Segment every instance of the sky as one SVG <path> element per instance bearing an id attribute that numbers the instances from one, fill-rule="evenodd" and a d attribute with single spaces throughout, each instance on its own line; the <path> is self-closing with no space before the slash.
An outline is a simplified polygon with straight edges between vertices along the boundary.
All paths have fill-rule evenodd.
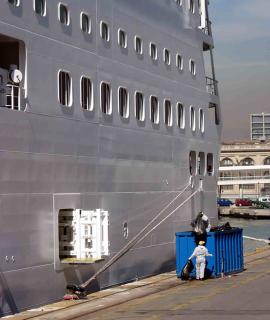
<path id="1" fill-rule="evenodd" d="M 216 77 L 218 81 L 223 121 L 223 125 L 222 140 L 250 139 L 250 119 L 249 114 L 265 112 L 270 114 L 270 0 L 210 0 L 210 5 L 209 10 L 215 47 L 213 52 L 214 56 Z"/>

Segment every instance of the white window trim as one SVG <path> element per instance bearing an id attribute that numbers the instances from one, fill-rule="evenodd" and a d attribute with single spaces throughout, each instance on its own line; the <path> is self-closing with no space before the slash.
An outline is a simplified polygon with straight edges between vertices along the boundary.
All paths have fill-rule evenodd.
<path id="1" fill-rule="evenodd" d="M 150 42 L 149 47 L 149 53 L 150 57 L 153 61 L 157 61 L 158 60 L 158 56 L 157 47 L 156 43 L 152 42 Z M 156 56 L 152 57 L 151 52 L 151 46 L 154 45 L 155 47 L 155 55 Z"/>
<path id="2" fill-rule="evenodd" d="M 190 73 L 194 76 L 196 75 L 196 64 L 194 60 L 192 59 L 190 59 L 189 62 L 189 69 Z M 192 73 L 192 70 L 192 62 L 194 66 L 194 69 Z"/>
<path id="3" fill-rule="evenodd" d="M 180 0 L 175 0 L 175 1 L 178 6 L 182 6 L 183 2 L 182 0 L 178 1 Z"/>
<path id="4" fill-rule="evenodd" d="M 129 101 L 130 97 L 129 96 L 129 92 L 127 88 L 122 86 L 119 86 L 118 89 L 118 113 L 120 116 L 121 117 L 125 119 L 128 119 L 130 115 L 130 106 L 129 108 L 130 104 Z M 127 111 L 126 116 L 121 116 L 120 113 L 120 102 L 119 95 L 120 89 L 125 89 L 127 92 Z"/>
<path id="5" fill-rule="evenodd" d="M 80 103 L 83 110 L 88 111 L 93 111 L 94 107 L 93 98 L 93 83 L 92 79 L 88 76 L 86 75 L 82 75 L 80 78 Z M 82 103 L 82 97 L 81 93 L 82 93 L 81 87 L 82 83 L 82 78 L 86 78 L 90 80 L 91 84 L 91 91 L 90 104 L 90 108 L 88 109 L 83 108 Z"/>
<path id="6" fill-rule="evenodd" d="M 121 28 L 119 28 L 118 31 L 118 44 L 121 48 L 126 49 L 127 47 L 127 34 L 125 30 Z M 120 33 L 121 31 L 124 32 L 125 37 L 124 38 L 125 42 L 123 47 L 120 43 Z"/>
<path id="7" fill-rule="evenodd" d="M 71 75 L 69 71 L 63 69 L 59 69 L 58 72 L 57 84 L 58 94 L 58 99 L 59 103 L 61 106 L 62 107 L 68 107 L 68 108 L 72 107 L 73 103 L 73 83 Z M 70 78 L 70 96 L 69 94 L 70 100 L 69 98 L 70 102 L 68 105 L 65 105 L 61 104 L 60 100 L 59 91 L 60 91 L 59 84 L 59 78 L 60 72 L 63 72 L 69 74 Z"/>
<path id="8" fill-rule="evenodd" d="M 44 13 L 41 15 L 39 15 L 43 17 L 46 16 L 47 12 L 47 1 L 45 0 L 44 3 Z M 39 14 L 37 13 L 36 13 L 35 0 L 33 0 L 33 8 L 36 14 Z M 17 2 L 20 3 L 20 0 Z"/>
<path id="9" fill-rule="evenodd" d="M 150 114 L 150 119 L 153 124 L 157 124 L 156 125 L 160 123 L 160 113 L 159 100 L 157 96 L 153 95 L 152 94 L 149 98 Z M 152 121 L 151 116 L 151 98 L 154 97 L 157 99 L 157 121 Z"/>
<path id="10" fill-rule="evenodd" d="M 137 121 L 144 122 L 145 120 L 145 97 L 143 93 L 144 92 L 139 91 L 135 91 L 134 96 L 134 107 L 135 117 Z M 142 94 L 143 98 L 143 106 L 142 119 L 138 119 L 137 117 L 136 110 L 136 97 L 137 93 L 138 93 Z"/>
<path id="11" fill-rule="evenodd" d="M 167 99 L 164 99 L 163 103 L 163 107 L 164 111 L 163 113 L 164 117 L 164 122 L 167 127 L 172 127 L 173 125 L 173 112 L 172 103 L 170 99 L 169 98 L 165 98 Z M 170 116 L 169 121 L 167 124 L 165 121 L 166 120 L 165 115 L 166 110 L 165 105 L 166 101 L 169 101 L 170 103 Z"/>
<path id="12" fill-rule="evenodd" d="M 198 112 L 199 112 L 199 129 L 201 133 L 204 133 L 205 129 L 205 114 L 203 109 L 201 107 Z"/>
<path id="13" fill-rule="evenodd" d="M 86 12 L 82 11 L 80 14 L 80 27 L 83 32 L 87 34 L 91 34 L 92 28 L 92 22 L 90 18 L 90 15 Z M 89 25 L 89 27 L 87 32 L 83 31 L 82 24 L 82 16 L 85 15 L 88 17 Z"/>
<path id="14" fill-rule="evenodd" d="M 108 42 L 110 41 L 110 28 L 108 22 L 107 22 L 103 20 L 101 20 L 100 23 L 100 36 L 103 41 Z M 108 29 L 108 39 L 104 39 L 102 36 L 102 24 L 106 24 Z"/>
<path id="15" fill-rule="evenodd" d="M 61 1 L 58 5 L 58 19 L 61 24 L 68 26 L 70 25 L 70 13 L 68 5 L 62 2 Z M 63 24 L 60 19 L 60 7 L 61 5 L 65 6 L 67 10 L 67 24 Z"/>
<path id="16" fill-rule="evenodd" d="M 189 8 L 190 12 L 194 14 L 195 12 L 195 0 L 189 0 Z M 193 9 L 191 6 L 191 1 L 193 1 Z"/>
<path id="17" fill-rule="evenodd" d="M 15 4 L 13 4 L 9 2 L 7 3 L 11 6 L 19 7 L 21 3 L 21 0 L 17 0 L 19 1 Z"/>
<path id="18" fill-rule="evenodd" d="M 190 106 L 190 127 L 193 132 L 195 132 L 196 128 L 196 115 L 195 108 L 192 106 Z M 192 121 L 192 113 L 194 116 L 193 123 Z"/>
<path id="19" fill-rule="evenodd" d="M 200 174 L 199 170 L 199 166 L 198 169 L 198 174 L 201 176 L 205 176 L 206 174 L 206 157 L 205 152 L 200 152 L 202 151 L 198 152 L 198 157 L 197 161 L 199 161 L 200 155 L 201 153 L 203 156 L 203 162 L 204 166 L 202 171 Z"/>
<path id="20" fill-rule="evenodd" d="M 183 56 L 181 54 L 177 53 L 176 56 L 176 66 L 179 71 L 182 71 L 183 69 Z M 182 58 L 181 59 L 181 64 L 179 69 L 178 65 L 178 57 Z"/>
<path id="21" fill-rule="evenodd" d="M 169 49 L 168 48 L 164 48 L 163 51 L 163 60 L 165 64 L 165 65 L 170 66 L 171 64 L 171 53 Z M 169 60 L 167 64 L 166 60 L 166 58 L 165 54 L 166 56 L 166 51 L 167 51 L 169 56 Z"/>
<path id="22" fill-rule="evenodd" d="M 135 35 L 134 38 L 134 49 L 137 54 L 142 55 L 143 53 L 143 41 L 141 37 L 137 35 Z M 138 37 L 141 41 L 141 48 L 140 52 L 137 52 L 136 47 L 136 40 Z"/>
<path id="23" fill-rule="evenodd" d="M 181 129 L 185 129 L 186 122 L 185 119 L 185 113 L 186 113 L 184 104 L 178 101 L 176 105 L 177 109 L 177 115 L 179 120 L 179 107 L 177 106 L 182 105 L 183 115 L 182 119 L 181 120 L 179 128 Z"/>
<path id="24" fill-rule="evenodd" d="M 102 114 L 109 115 L 113 114 L 112 113 L 112 90 L 111 85 L 110 83 L 105 81 L 101 81 L 100 84 L 100 107 Z M 102 94 L 101 90 L 102 84 L 107 84 L 109 86 L 110 90 L 110 102 L 108 112 L 106 113 L 103 112 L 102 107 L 101 100 L 102 100 L 101 98 Z"/>

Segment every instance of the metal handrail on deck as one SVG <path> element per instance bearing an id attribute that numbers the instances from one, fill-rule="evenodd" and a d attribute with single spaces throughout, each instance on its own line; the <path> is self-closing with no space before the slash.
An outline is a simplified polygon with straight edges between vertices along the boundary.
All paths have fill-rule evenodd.
<path id="1" fill-rule="evenodd" d="M 14 110 L 21 110 L 21 89 L 19 85 L 7 84 L 7 92 L 6 96 L 7 100 L 6 107 L 11 109 Z"/>
<path id="2" fill-rule="evenodd" d="M 209 77 L 206 77 L 206 86 L 207 92 L 213 95 L 217 95 L 217 83 L 219 83 L 215 80 Z"/>

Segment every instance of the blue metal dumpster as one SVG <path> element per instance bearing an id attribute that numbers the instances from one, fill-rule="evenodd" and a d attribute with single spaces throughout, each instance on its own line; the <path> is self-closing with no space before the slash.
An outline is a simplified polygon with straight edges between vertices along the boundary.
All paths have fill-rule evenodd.
<path id="1" fill-rule="evenodd" d="M 243 230 L 239 228 L 233 228 L 230 230 L 211 232 L 207 233 L 207 241 L 206 246 L 209 252 L 214 255 L 211 257 L 207 257 L 207 264 L 205 274 L 209 276 L 219 277 L 223 274 L 229 274 L 243 271 L 244 266 L 243 251 L 243 235 L 242 237 Z M 181 277 L 181 272 L 189 257 L 196 246 L 194 232 L 180 232 L 175 234 L 176 236 L 176 272 L 178 277 Z M 190 276 L 195 278 L 195 267 Z M 193 261 L 195 263 L 195 257 Z"/>

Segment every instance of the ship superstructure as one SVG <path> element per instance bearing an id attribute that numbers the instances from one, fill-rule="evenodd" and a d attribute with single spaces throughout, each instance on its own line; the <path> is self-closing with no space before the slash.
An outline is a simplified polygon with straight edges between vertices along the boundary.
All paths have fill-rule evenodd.
<path id="1" fill-rule="evenodd" d="M 175 249 L 174 232 L 190 229 L 190 221 L 202 209 L 214 225 L 217 219 L 216 198 L 216 180 L 221 124 L 218 93 L 213 61 L 213 42 L 208 11 L 208 0 L 128 0 L 36 1 L 5 0 L 0 3 L 0 152 L 1 256 L 1 312 L 7 314 L 60 299 L 63 295 L 66 284 L 70 282 L 80 283 L 96 272 L 163 210 L 159 220 L 168 217 L 96 279 L 95 288 L 102 288 L 175 268 Z M 197 190 L 196 194 L 182 205 L 180 204 Z"/>

